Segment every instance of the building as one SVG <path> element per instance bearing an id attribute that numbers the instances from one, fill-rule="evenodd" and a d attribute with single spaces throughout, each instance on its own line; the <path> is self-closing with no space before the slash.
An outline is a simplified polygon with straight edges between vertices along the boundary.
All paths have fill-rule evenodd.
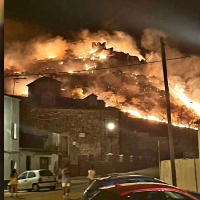
<path id="1" fill-rule="evenodd" d="M 117 108 L 106 107 L 104 101 L 98 99 L 96 95 L 92 94 L 83 99 L 75 99 L 63 97 L 61 94 L 62 83 L 54 79 L 47 77 L 42 77 L 27 85 L 29 93 L 27 98 L 21 98 L 20 111 L 20 133 L 43 137 L 46 138 L 46 142 L 39 148 L 45 151 L 49 151 L 49 155 L 58 154 L 58 168 L 65 164 L 69 164 L 71 168 L 71 175 L 82 175 L 87 174 L 87 168 L 94 164 L 96 169 L 103 173 L 103 168 L 108 169 L 108 163 L 104 163 L 108 158 L 108 154 L 113 154 L 116 161 L 118 160 L 120 154 L 123 154 L 127 163 L 122 164 L 116 169 L 124 171 L 143 168 L 158 165 L 158 151 L 159 151 L 161 159 L 165 159 L 169 157 L 167 134 L 167 124 L 141 119 L 131 118 L 125 113 L 120 112 Z M 188 134 L 189 130 L 172 127 L 176 133 L 175 142 L 175 153 L 182 154 L 181 146 L 179 143 L 184 132 Z M 133 162 L 130 167 L 129 160 L 129 156 L 133 156 Z M 26 143 L 26 149 L 31 147 L 31 140 Z M 42 153 L 37 151 L 37 155 L 43 158 Z M 189 142 L 193 144 L 195 140 L 194 136 Z M 158 148 L 158 141 L 161 143 Z M 129 168 L 124 167 L 129 165 Z M 38 159 L 38 166 L 40 162 Z M 99 166 L 98 170 L 96 166 Z M 109 172 L 105 170 L 105 173 Z M 192 133 L 191 135 L 196 135 Z M 26 156 L 31 156 L 27 154 Z"/>
<path id="2" fill-rule="evenodd" d="M 21 130 L 20 121 L 20 106 L 21 98 L 17 97 L 10 96 L 4 95 L 4 181 L 6 186 L 9 181 L 11 171 L 13 168 L 17 169 L 17 173 L 19 174 L 27 170 L 34 169 L 49 169 L 56 174 L 58 170 L 59 160 L 58 148 L 52 148 L 53 144 L 55 141 L 55 133 L 49 134 L 45 137 L 40 137 L 36 135 L 26 134 Z M 54 141 L 52 141 L 53 137 L 54 134 Z M 59 144 L 56 143 L 55 147 Z"/>
<path id="3" fill-rule="evenodd" d="M 45 137 L 24 133 L 21 130 L 20 135 L 20 143 L 19 147 L 20 153 L 20 174 L 24 171 L 38 169 L 47 169 L 51 170 L 54 174 L 58 174 L 59 158 L 59 156 L 58 149 L 49 148 L 49 144 L 53 142 L 52 139 L 52 134 L 50 134 Z"/>
<path id="4" fill-rule="evenodd" d="M 19 108 L 20 100 L 16 98 L 10 96 L 4 95 L 4 187 L 9 182 L 11 170 L 15 168 L 18 172 L 20 171 L 19 158 L 19 112 Z"/>
<path id="5" fill-rule="evenodd" d="M 164 160 L 169 159 L 168 131 L 167 123 L 162 123 L 154 121 L 144 119 L 136 118 L 132 118 L 127 115 L 127 113 L 120 113 L 119 121 L 120 121 L 119 125 L 120 141 L 120 153 L 124 155 L 124 157 L 128 157 L 133 154 L 134 158 L 134 169 L 140 169 L 154 166 L 158 166 L 159 160 Z M 173 126 L 174 142 L 174 150 L 176 158 L 187 158 L 196 157 L 198 148 L 197 137 L 197 131 L 192 129 Z"/>
<path id="6" fill-rule="evenodd" d="M 47 142 L 45 148 L 58 149 L 58 150 L 62 157 L 61 161 L 61 165 L 69 163 L 73 174 L 78 174 L 78 167 L 80 164 L 79 157 L 85 156 L 90 160 L 105 160 L 108 153 L 112 153 L 115 155 L 119 155 L 119 133 L 118 128 L 119 116 L 119 112 L 117 109 L 105 106 L 105 104 L 102 100 L 98 100 L 96 95 L 92 94 L 83 99 L 76 99 L 66 98 L 61 96 L 61 82 L 48 77 L 42 77 L 27 85 L 28 87 L 29 94 L 27 98 L 22 98 L 20 119 L 21 121 L 21 126 L 20 131 L 29 134 L 41 136 L 46 136 L 50 134 L 59 134 L 60 142 L 58 143 Z M 108 124 L 112 124 L 113 128 L 109 129 Z"/>

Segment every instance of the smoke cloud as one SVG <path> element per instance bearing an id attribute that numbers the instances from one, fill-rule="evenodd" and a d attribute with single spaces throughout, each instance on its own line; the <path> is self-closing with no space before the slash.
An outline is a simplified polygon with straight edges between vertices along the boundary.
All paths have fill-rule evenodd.
<path id="1" fill-rule="evenodd" d="M 44 36 L 35 38 L 27 42 L 17 42 L 9 43 L 5 40 L 5 74 L 12 74 L 24 72 L 28 73 L 32 72 L 37 73 L 53 73 L 57 74 L 55 78 L 62 82 L 63 95 L 67 97 L 79 98 L 83 98 L 94 92 L 98 97 L 106 102 L 109 106 L 113 106 L 123 110 L 131 110 L 143 116 L 154 116 L 160 119 L 166 119 L 166 109 L 162 65 L 161 60 L 160 37 L 164 38 L 166 43 L 165 47 L 167 59 L 180 58 L 182 59 L 167 60 L 168 74 L 171 98 L 173 119 L 175 123 L 190 122 L 196 120 L 200 115 L 199 113 L 195 112 L 195 108 L 200 108 L 200 88 L 200 56 L 196 55 L 187 56 L 182 53 L 171 45 L 166 34 L 159 30 L 145 29 L 140 41 L 142 48 L 146 49 L 146 53 L 143 57 L 135 39 L 126 33 L 120 31 L 116 31 L 111 34 L 105 31 L 99 31 L 96 33 L 90 33 L 87 29 L 76 35 L 77 41 L 71 42 L 59 36 L 53 38 Z M 5 91 L 11 94 L 11 88 L 7 87 L 11 78 L 5 79 Z M 16 87 L 16 93 L 20 94 L 26 88 L 25 84 L 23 89 L 20 87 Z M 186 97 L 190 100 L 191 105 L 183 107 L 186 103 L 182 97 Z M 83 72 L 71 73 L 74 71 L 79 71 L 84 70 Z M 31 82 L 34 78 L 25 80 Z M 59 72 L 69 72 L 63 74 L 59 74 Z M 151 63 L 155 61 L 159 62 Z"/>

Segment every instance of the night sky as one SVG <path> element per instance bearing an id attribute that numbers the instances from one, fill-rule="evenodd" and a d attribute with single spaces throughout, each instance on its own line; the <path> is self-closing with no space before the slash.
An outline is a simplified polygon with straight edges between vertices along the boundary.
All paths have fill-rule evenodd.
<path id="1" fill-rule="evenodd" d="M 8 19 L 17 22 L 28 25 L 27 32 L 31 32 L 33 27 L 35 34 L 29 34 L 30 37 L 39 34 L 47 32 L 56 35 L 60 35 L 66 37 L 72 37 L 74 32 L 80 31 L 82 29 L 88 29 L 91 31 L 95 32 L 99 30 L 106 30 L 112 32 L 113 30 L 117 30 L 127 32 L 137 39 L 139 39 L 144 29 L 149 28 L 162 30 L 173 38 L 177 46 L 184 52 L 200 54 L 200 0 L 175 0 L 134 0 L 130 1 L 118 0 L 50 0 L 10 0 L 5 2 L 5 26 Z"/>

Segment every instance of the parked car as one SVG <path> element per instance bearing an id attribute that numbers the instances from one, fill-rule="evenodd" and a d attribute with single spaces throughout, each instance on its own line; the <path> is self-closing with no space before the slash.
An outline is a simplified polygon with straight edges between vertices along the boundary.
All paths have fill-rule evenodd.
<path id="1" fill-rule="evenodd" d="M 165 184 L 159 183 L 128 183 L 126 184 L 120 184 L 112 186 L 106 187 L 101 188 L 91 199 L 92 200 L 143 200 L 197 200 L 197 199 L 188 193 L 179 189 L 176 187 Z"/>
<path id="2" fill-rule="evenodd" d="M 166 184 L 166 183 L 156 178 L 151 177 L 142 175 L 120 175 L 114 174 L 116 175 L 100 178 L 96 178 L 90 186 L 84 191 L 83 196 L 83 200 L 87 200 L 96 194 L 101 187 L 114 185 L 117 184 L 127 183 L 144 182 L 153 182 L 162 183 Z"/>
<path id="3" fill-rule="evenodd" d="M 26 171 L 24 172 L 18 176 L 18 187 L 17 185 L 18 190 L 37 191 L 38 191 L 42 188 L 48 188 L 51 190 L 55 190 L 56 188 L 56 178 L 50 170 L 46 169 L 38 169 L 40 170 L 36 170 Z M 8 188 L 10 191 L 10 183 L 8 183 Z"/>

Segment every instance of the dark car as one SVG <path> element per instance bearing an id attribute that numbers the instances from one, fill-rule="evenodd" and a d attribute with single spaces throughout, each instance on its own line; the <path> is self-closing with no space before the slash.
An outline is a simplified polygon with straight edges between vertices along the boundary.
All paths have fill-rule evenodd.
<path id="1" fill-rule="evenodd" d="M 176 187 L 165 184 L 159 183 L 130 183 L 126 184 L 121 184 L 113 186 L 105 187 L 101 188 L 91 199 L 92 200 L 197 200 L 197 199 L 188 193 L 179 189 Z"/>
<path id="2" fill-rule="evenodd" d="M 129 183 L 144 182 L 151 182 L 162 183 L 166 184 L 166 183 L 156 178 L 151 177 L 142 175 L 120 175 L 114 174 L 116 175 L 100 178 L 95 179 L 91 185 L 84 191 L 83 196 L 83 200 L 87 200 L 93 196 L 98 192 L 101 187 L 108 186 L 125 183 Z"/>

